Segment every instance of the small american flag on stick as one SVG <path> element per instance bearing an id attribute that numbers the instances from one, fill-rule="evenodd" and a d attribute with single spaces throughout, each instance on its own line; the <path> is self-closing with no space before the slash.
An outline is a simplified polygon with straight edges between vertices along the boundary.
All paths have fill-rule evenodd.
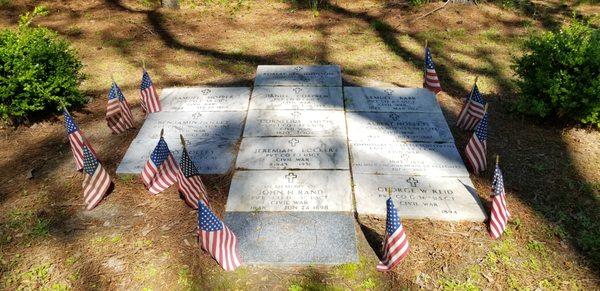
<path id="1" fill-rule="evenodd" d="M 197 209 L 200 198 L 206 205 L 210 205 L 206 196 L 207 191 L 200 177 L 200 174 L 190 157 L 183 137 L 181 134 L 180 136 L 183 147 L 183 153 L 179 164 L 178 179 L 178 188 L 180 193 L 180 197 L 184 200 L 187 205 L 195 209 Z"/>
<path id="2" fill-rule="evenodd" d="M 490 236 L 495 239 L 499 238 L 504 231 L 507 225 L 508 219 L 510 216 L 507 206 L 506 197 L 504 186 L 503 176 L 501 171 L 499 167 L 499 159 L 497 156 L 495 170 L 492 185 L 492 207 L 490 217 L 489 226 Z"/>
<path id="3" fill-rule="evenodd" d="M 475 83 L 468 97 L 466 102 L 463 106 L 457 120 L 457 127 L 466 130 L 473 130 L 477 125 L 479 121 L 483 118 L 484 112 L 484 108 L 486 103 L 483 99 L 481 94 L 478 89 L 476 82 L 478 81 L 476 77 Z"/>
<path id="4" fill-rule="evenodd" d="M 483 117 L 477 126 L 465 149 L 465 153 L 472 170 L 476 174 L 485 170 L 487 166 L 486 152 L 487 148 L 488 115 L 486 112 Z M 487 112 L 487 104 L 485 109 Z"/>
<path id="5" fill-rule="evenodd" d="M 403 260 L 407 255 L 410 249 L 407 237 L 404 230 L 396 209 L 390 196 L 386 201 L 387 207 L 386 230 L 383 244 L 384 250 L 383 258 L 377 266 L 377 270 L 383 272 L 391 270 Z"/>
<path id="6" fill-rule="evenodd" d="M 150 193 L 154 194 L 158 194 L 160 193 L 172 185 L 177 181 L 177 174 L 179 170 L 174 158 L 168 147 L 168 146 L 162 135 L 162 130 L 160 139 L 157 145 L 151 154 L 150 158 L 145 165 L 141 175 L 143 183 Z"/>
<path id="7" fill-rule="evenodd" d="M 111 188 L 112 182 L 110 176 L 104 169 L 95 156 L 86 145 L 83 146 L 84 162 L 83 172 L 85 176 L 83 183 L 84 197 L 84 201 L 86 205 L 86 209 L 90 210 L 96 207 Z"/>
<path id="8" fill-rule="evenodd" d="M 106 118 L 107 124 L 113 133 L 118 134 L 123 132 L 126 130 L 134 127 L 133 123 L 133 119 L 130 107 L 118 85 L 113 81 L 109 93 L 108 100 Z"/>
<path id="9" fill-rule="evenodd" d="M 83 146 L 87 146 L 90 151 L 95 155 L 96 155 L 94 150 L 84 137 L 84 135 L 75 122 L 73 118 L 66 109 L 63 109 L 63 114 L 65 122 L 65 125 L 72 152 L 76 165 L 76 169 L 79 171 L 83 170 L 84 165 L 84 161 Z"/>
<path id="10" fill-rule="evenodd" d="M 237 245 L 237 239 L 234 233 L 221 221 L 213 213 L 201 200 L 198 206 L 198 236 L 201 247 L 211 255 L 225 271 L 232 271 L 241 265 L 241 258 L 239 257 Z"/>
<path id="11" fill-rule="evenodd" d="M 423 84 L 424 88 L 428 89 L 436 94 L 442 91 L 441 85 L 436 72 L 435 67 L 429 47 L 426 44 L 425 51 L 425 63 L 424 82 Z"/>
<path id="12" fill-rule="evenodd" d="M 140 88 L 141 96 L 141 105 L 143 109 L 146 113 L 150 113 L 157 112 L 161 111 L 161 106 L 158 94 L 147 71 L 144 69 Z"/>

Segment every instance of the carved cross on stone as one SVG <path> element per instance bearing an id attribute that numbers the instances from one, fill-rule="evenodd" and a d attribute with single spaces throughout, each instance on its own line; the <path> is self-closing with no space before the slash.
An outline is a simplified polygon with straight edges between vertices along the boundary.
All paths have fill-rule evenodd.
<path id="1" fill-rule="evenodd" d="M 295 71 L 300 72 L 298 71 L 302 70 L 302 67 L 298 66 L 296 68 L 295 66 Z"/>
<path id="2" fill-rule="evenodd" d="M 209 89 L 203 89 L 201 92 L 205 95 L 206 95 L 212 91 Z"/>
<path id="3" fill-rule="evenodd" d="M 417 185 L 419 182 L 418 180 L 413 177 L 410 177 L 410 178 L 406 180 L 411 186 L 412 187 L 417 187 Z"/>
<path id="4" fill-rule="evenodd" d="M 302 113 L 296 111 L 292 113 L 292 115 L 294 118 L 298 118 L 301 114 Z"/>
<path id="5" fill-rule="evenodd" d="M 391 95 L 393 92 L 393 90 L 389 89 L 387 89 L 383 91 L 388 95 Z"/>
<path id="6" fill-rule="evenodd" d="M 294 139 L 289 140 L 289 142 L 293 148 L 294 147 L 300 142 L 298 140 L 294 138 Z"/>
<path id="7" fill-rule="evenodd" d="M 301 92 L 303 90 L 300 88 L 294 88 L 293 91 L 297 94 Z"/>
<path id="8" fill-rule="evenodd" d="M 298 178 L 297 177 L 297 175 L 294 175 L 296 174 L 289 172 L 291 173 L 289 173 L 285 176 L 288 180 L 288 183 L 293 183 L 294 179 Z"/>
<path id="9" fill-rule="evenodd" d="M 399 115 L 395 113 L 392 113 L 388 116 L 394 121 L 398 121 L 400 117 Z"/>

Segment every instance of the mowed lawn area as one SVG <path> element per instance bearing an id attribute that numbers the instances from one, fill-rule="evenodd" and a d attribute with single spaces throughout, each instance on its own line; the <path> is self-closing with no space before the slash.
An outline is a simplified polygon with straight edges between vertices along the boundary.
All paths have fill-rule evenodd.
<path id="1" fill-rule="evenodd" d="M 520 43 L 532 33 L 555 29 L 577 17 L 589 19 L 592 24 L 600 25 L 600 5 L 570 1 L 514 1 L 481 2 L 476 5 L 451 4 L 427 17 L 416 19 L 444 3 L 434 2 L 415 7 L 401 1 L 320 1 L 316 13 L 307 1 L 265 0 L 185 0 L 180 11 L 160 9 L 152 0 L 26 1 L 22 0 L 0 0 L 0 27 L 16 29 L 19 15 L 31 10 L 37 5 L 45 5 L 51 13 L 35 20 L 34 24 L 51 28 L 70 41 L 85 66 L 86 79 L 81 86 L 90 102 L 71 112 L 95 148 L 106 169 L 115 177 L 115 191 L 93 211 L 84 211 L 81 186 L 82 174 L 76 173 L 61 115 L 15 127 L 3 124 L 0 130 L 0 289 L 64 289 L 191 290 L 219 289 L 280 290 L 348 289 L 357 290 L 418 289 L 600 289 L 600 133 L 595 129 L 535 119 L 513 112 L 512 102 L 518 94 L 513 81 L 512 58 L 523 54 Z M 421 220 L 403 220 L 412 248 L 410 254 L 393 272 L 382 274 L 374 270 L 378 260 L 372 247 L 383 240 L 384 220 L 357 221 L 360 263 L 330 267 L 314 266 L 286 268 L 243 267 L 233 272 L 224 272 L 207 253 L 200 251 L 195 237 L 196 213 L 183 205 L 174 187 L 159 195 L 151 197 L 137 178 L 116 179 L 114 172 L 138 130 L 115 136 L 106 125 L 105 110 L 112 74 L 133 107 L 134 117 L 139 130 L 144 116 L 139 103 L 139 86 L 143 60 L 158 89 L 175 86 L 252 86 L 257 64 L 339 64 L 342 69 L 344 85 L 422 87 L 424 42 L 430 45 L 444 92 L 437 96 L 459 147 L 463 149 L 470 135 L 453 127 L 463 101 L 477 75 L 480 92 L 490 101 L 489 160 L 497 154 L 501 156 L 509 207 L 512 217 L 506 233 L 498 240 L 490 239 L 485 223 L 457 223 Z M 222 216 L 232 175 L 203 176 L 213 208 Z M 492 170 L 472 177 L 482 201 L 489 210 Z"/>

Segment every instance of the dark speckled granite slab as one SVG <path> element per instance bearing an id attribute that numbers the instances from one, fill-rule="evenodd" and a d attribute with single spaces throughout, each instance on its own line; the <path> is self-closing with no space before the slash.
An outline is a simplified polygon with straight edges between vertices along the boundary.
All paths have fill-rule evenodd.
<path id="1" fill-rule="evenodd" d="M 254 265 L 328 265 L 358 262 L 356 235 L 353 215 L 348 212 L 227 212 L 225 222 L 238 238 L 240 254 L 244 263 Z"/>

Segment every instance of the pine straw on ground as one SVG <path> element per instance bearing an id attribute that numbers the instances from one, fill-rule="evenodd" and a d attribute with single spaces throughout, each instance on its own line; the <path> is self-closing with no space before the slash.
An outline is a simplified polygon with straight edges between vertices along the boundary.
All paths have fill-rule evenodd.
<path id="1" fill-rule="evenodd" d="M 143 119 L 137 96 L 141 60 L 145 60 L 158 87 L 204 84 L 214 86 L 251 85 L 257 64 L 291 64 L 334 63 L 342 65 L 345 85 L 384 84 L 417 87 L 421 84 L 422 45 L 427 39 L 432 47 L 445 92 L 438 97 L 450 125 L 456 118 L 462 101 L 475 75 L 480 75 L 480 88 L 491 101 L 490 155 L 501 154 L 510 208 L 514 216 L 504 237 L 492 242 L 483 223 L 455 223 L 421 220 L 404 221 L 412 248 L 410 256 L 393 272 L 381 275 L 375 271 L 376 255 L 383 231 L 383 221 L 366 218 L 357 220 L 360 263 L 331 267 L 312 266 L 288 268 L 244 267 L 233 273 L 224 273 L 207 254 L 199 251 L 194 235 L 196 215 L 180 200 L 174 188 L 154 197 L 148 194 L 137 179 L 116 179 L 116 189 L 95 211 L 84 211 L 81 202 L 81 174 L 76 174 L 61 119 L 52 118 L 16 128 L 4 127 L 0 133 L 0 288 L 148 289 L 338 289 L 457 288 L 598 289 L 600 268 L 599 239 L 600 137 L 598 132 L 538 122 L 510 112 L 510 102 L 514 97 L 510 68 L 511 52 L 519 53 L 517 42 L 534 30 L 552 28 L 569 19 L 573 12 L 584 13 L 596 7 L 568 5 L 553 1 L 533 2 L 534 11 L 504 10 L 489 4 L 474 6 L 452 5 L 415 23 L 411 21 L 440 4 L 435 2 L 415 9 L 392 2 L 362 1 L 330 1 L 322 6 L 316 18 L 302 1 L 222 1 L 222 5 L 206 4 L 176 12 L 147 7 L 144 1 L 95 0 L 91 1 L 42 1 L 52 13 L 35 23 L 55 29 L 72 42 L 84 64 L 88 80 L 81 86 L 92 101 L 73 115 L 96 148 L 105 167 L 112 175 L 137 131 L 113 136 L 105 125 L 103 109 L 112 72 L 132 104 L 138 127 Z M 217 214 L 222 216 L 231 176 L 203 176 Z M 32 9 L 38 1 L 8 1 L 0 12 L 0 27 L 15 27 L 18 15 Z M 483 203 L 488 205 L 491 171 L 472 177 Z M 459 148 L 464 146 L 469 134 L 453 129 Z"/>

